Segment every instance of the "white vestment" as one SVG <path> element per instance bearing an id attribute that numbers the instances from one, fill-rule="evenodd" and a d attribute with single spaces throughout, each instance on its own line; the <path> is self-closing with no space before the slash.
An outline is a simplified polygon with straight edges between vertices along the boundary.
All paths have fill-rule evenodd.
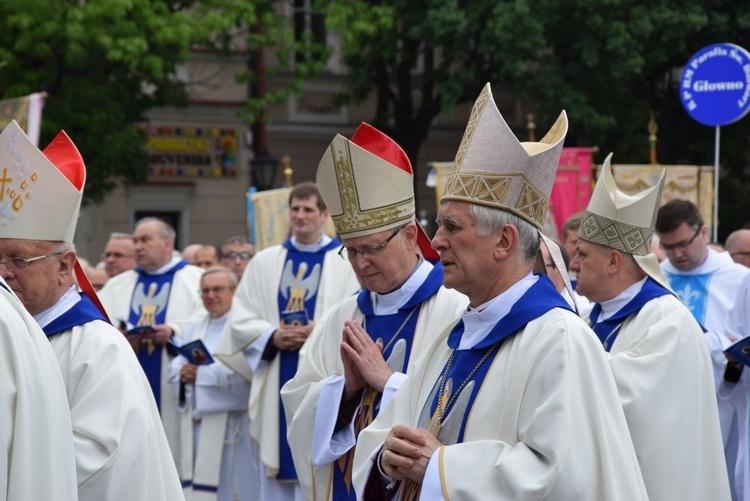
<path id="1" fill-rule="evenodd" d="M 724 377 L 728 362 L 722 350 L 732 344 L 729 336 L 737 340 L 750 336 L 750 274 L 747 274 L 740 286 L 736 302 L 728 314 L 723 331 L 717 334 L 710 332 L 708 334 L 715 347 L 712 351 L 715 372 L 717 376 L 717 392 L 722 420 L 722 429 L 730 479 L 733 490 L 733 500 L 750 501 L 750 442 L 747 437 L 750 430 L 750 367 L 743 367 L 739 382 L 726 381 Z"/>
<path id="2" fill-rule="evenodd" d="M 77 487 L 73 439 L 69 409 L 62 378 L 55 355 L 45 335 L 17 298 L 6 287 L 4 280 L 0 277 L 0 501 L 31 500 L 50 500 L 73 501 L 77 500 Z"/>
<path id="3" fill-rule="evenodd" d="M 175 272 L 168 301 L 165 322 L 174 332 L 177 339 L 182 339 L 186 328 L 205 312 L 198 290 L 203 270 L 195 266 L 189 265 Z M 130 316 L 131 301 L 138 278 L 138 272 L 129 270 L 109 279 L 97 294 L 113 325 L 127 324 Z M 160 413 L 163 426 L 176 463 L 180 455 L 179 447 L 180 437 L 179 424 L 180 418 L 168 378 L 169 358 L 166 348 L 163 352 L 161 368 L 161 392 Z"/>
<path id="4" fill-rule="evenodd" d="M 262 361 L 260 357 L 270 336 L 280 323 L 278 297 L 281 278 L 288 252 L 284 246 L 278 245 L 260 251 L 249 263 L 240 281 L 232 303 L 232 329 L 231 346 L 221 345 L 217 350 L 217 358 L 224 359 L 244 350 L 249 359 L 255 359 L 258 363 L 250 364 L 254 371 L 249 405 L 250 425 L 250 435 L 260 445 L 261 467 L 266 473 L 261 472 L 261 488 L 263 493 L 281 483 L 274 480 L 279 470 L 280 390 L 280 360 L 278 355 L 269 363 Z M 325 253 L 317 294 L 313 319 L 320 319 L 326 311 L 339 301 L 350 296 L 360 288 L 350 263 L 340 258 L 336 249 Z M 293 495 L 288 493 L 277 496 Z M 297 482 L 286 483 L 297 485 Z"/>
<path id="5" fill-rule="evenodd" d="M 696 268 L 685 272 L 678 270 L 672 266 L 668 259 L 661 262 L 661 267 L 676 294 L 688 307 L 696 318 L 707 331 L 706 335 L 713 363 L 715 384 L 718 392 L 722 384 L 726 360 L 723 351 L 731 342 L 727 336 L 742 337 L 748 335 L 739 333 L 736 325 L 724 325 L 729 320 L 729 313 L 738 297 L 742 296 L 746 287 L 741 284 L 750 273 L 750 269 L 734 262 L 728 252 L 717 252 L 709 247 L 706 261 Z M 735 392 L 724 393 L 724 397 L 718 399 L 720 420 L 725 448 L 725 460 L 733 493 L 733 498 L 738 499 L 738 490 L 750 490 L 750 484 L 746 487 L 741 473 L 744 469 L 742 456 L 748 454 L 739 449 L 740 442 L 747 441 L 747 404 L 746 397 Z M 750 491 L 745 498 L 750 500 Z M 735 471 L 739 472 L 739 476 L 735 477 Z"/>
<path id="6" fill-rule="evenodd" d="M 636 313 L 625 319 L 610 350 L 610 362 L 649 497 L 654 500 L 697 501 L 730 499 L 729 484 L 725 465 L 711 361 L 703 331 L 685 306 L 674 295 L 668 294 L 650 300 Z"/>
<path id="7" fill-rule="evenodd" d="M 188 479 L 191 485 L 187 486 L 186 498 L 194 500 L 253 501 L 259 499 L 258 456 L 257 448 L 249 437 L 247 408 L 249 397 L 251 377 L 240 377 L 216 359 L 213 364 L 198 366 L 195 384 L 187 384 L 185 403 L 179 405 L 183 415 L 181 430 L 183 441 L 180 448 L 184 457 L 181 462 L 183 486 Z M 228 334 L 230 325 L 228 314 L 213 320 L 208 315 L 189 327 L 185 334 L 184 344 L 201 338 L 209 353 L 213 354 L 220 337 Z M 170 379 L 179 395 L 180 381 L 180 370 L 189 361 L 181 355 L 173 359 L 170 365 Z"/>
<path id="8" fill-rule="evenodd" d="M 514 335 L 506 339 L 495 355 L 471 408 L 465 408 L 466 423 L 463 442 L 443 446 L 434 452 L 422 485 L 422 499 L 480 500 L 495 499 L 605 500 L 616 499 L 629 501 L 647 499 L 641 475 L 613 378 L 603 350 L 597 338 L 579 317 L 570 311 L 555 308 L 531 321 Z M 392 426 L 402 424 L 417 427 L 426 405 L 434 399 L 436 386 L 453 351 L 446 342 L 450 328 L 417 361 L 415 368 L 372 424 L 359 434 L 356 451 L 354 482 L 358 495 L 362 496 L 378 453 Z M 484 336 L 468 346 L 459 345 L 459 350 L 470 348 L 483 340 Z"/>
<path id="9" fill-rule="evenodd" d="M 179 480 L 149 384 L 130 345 L 118 330 L 101 320 L 95 320 L 51 336 L 50 342 L 60 366 L 68 398 L 74 437 L 79 499 L 95 501 L 152 500 L 182 500 L 183 496 Z M 53 309 L 35 316 L 43 328 L 56 317 L 47 313 Z M 58 305 L 67 297 L 70 292 L 59 301 Z M 69 307 L 58 312 L 64 313 Z"/>
<path id="10" fill-rule="evenodd" d="M 285 385 L 282 392 L 288 425 L 288 437 L 301 487 L 306 499 L 320 501 L 332 499 L 332 470 L 334 462 L 354 445 L 355 438 L 352 422 L 347 430 L 350 441 L 331 448 L 331 439 L 344 389 L 344 370 L 340 354 L 343 326 L 346 320 L 362 321 L 364 314 L 359 310 L 356 296 L 347 299 L 333 308 L 316 327 L 304 347 L 298 371 L 294 378 Z M 438 291 L 421 304 L 413 338 L 406 373 L 410 371 L 420 354 L 428 348 L 439 334 L 458 317 L 468 304 L 468 299 L 460 293 L 440 287 Z M 399 383 L 403 380 L 392 376 L 388 384 Z M 386 387 L 380 407 L 385 407 L 385 393 L 390 390 Z M 377 340 L 379 332 L 367 332 Z M 312 458 L 324 456 L 324 464 Z M 322 451 L 318 443 L 326 447 Z"/>

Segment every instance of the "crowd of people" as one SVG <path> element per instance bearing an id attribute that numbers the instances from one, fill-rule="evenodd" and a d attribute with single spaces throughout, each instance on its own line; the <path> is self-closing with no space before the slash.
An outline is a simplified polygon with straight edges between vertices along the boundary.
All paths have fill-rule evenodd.
<path id="1" fill-rule="evenodd" d="M 391 138 L 365 123 L 349 138 L 337 134 L 321 158 L 315 181 L 297 184 L 289 191 L 289 237 L 282 243 L 257 251 L 245 236 L 230 237 L 221 246 L 194 244 L 177 252 L 175 230 L 157 218 L 141 218 L 128 233 L 112 233 L 97 265 L 77 259 L 73 237 L 85 182 L 84 162 L 64 132 L 40 152 L 13 122 L 0 135 L 0 255 L 0 399 L 0 435 L 4 450 L 0 500 L 346 500 L 415 499 L 750 500 L 750 383 L 742 361 L 724 352 L 750 333 L 750 228 L 733 231 L 722 250 L 712 249 L 707 228 L 695 203 L 677 199 L 661 205 L 664 180 L 634 195 L 621 192 L 611 171 L 611 153 L 606 159 L 586 210 L 567 219 L 557 243 L 543 234 L 549 198 L 569 122 L 564 111 L 540 142 L 519 142 L 499 112 L 488 84 L 476 101 L 440 201 L 437 232 L 431 240 L 415 217 L 414 175 L 408 157 Z M 337 235 L 323 231 L 330 217 Z"/>

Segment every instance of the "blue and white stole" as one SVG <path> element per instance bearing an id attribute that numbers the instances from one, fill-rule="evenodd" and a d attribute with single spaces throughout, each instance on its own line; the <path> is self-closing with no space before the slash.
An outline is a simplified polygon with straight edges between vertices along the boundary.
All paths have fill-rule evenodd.
<path id="1" fill-rule="evenodd" d="M 318 288 L 321 280 L 326 253 L 339 247 L 341 243 L 334 238 L 326 245 L 315 251 L 303 251 L 296 248 L 289 239 L 282 244 L 287 249 L 287 254 L 278 291 L 278 304 L 279 312 L 306 310 L 308 319 L 313 319 L 317 297 Z M 294 466 L 291 452 L 286 438 L 287 432 L 285 412 L 279 394 L 280 421 L 279 434 L 279 472 L 276 480 L 296 480 L 297 476 Z M 280 359 L 280 375 L 279 388 L 294 377 L 298 364 L 299 351 L 280 350 L 278 355 Z"/>
<path id="2" fill-rule="evenodd" d="M 606 351 L 609 352 L 617 337 L 621 326 L 629 316 L 639 311 L 647 303 L 653 299 L 666 295 L 671 294 L 671 292 L 659 284 L 648 276 L 640 291 L 624 306 L 613 315 L 607 319 L 597 323 L 597 321 L 603 308 L 599 303 L 595 304 L 589 316 L 592 328 L 603 345 Z"/>
<path id="3" fill-rule="evenodd" d="M 109 322 L 89 298 L 85 293 L 79 293 L 81 300 L 76 303 L 69 309 L 44 327 L 43 331 L 48 338 L 77 326 L 85 324 L 95 320 L 101 320 L 109 324 Z"/>
<path id="4" fill-rule="evenodd" d="M 458 350 L 464 331 L 464 325 L 462 320 L 456 324 L 449 335 L 447 342 L 448 346 L 453 349 L 452 361 L 447 361 L 441 373 L 441 378 L 435 383 L 433 399 L 430 404 L 431 424 L 436 424 L 436 437 L 447 444 L 460 443 L 463 439 L 466 423 L 470 410 L 494 358 L 499 351 L 502 342 L 520 331 L 531 321 L 556 308 L 572 311 L 569 305 L 559 293 L 546 275 L 540 274 L 537 280 L 519 299 L 510 310 L 483 339 L 470 349 Z M 439 429 L 450 416 L 455 403 L 460 400 L 464 402 L 460 425 L 455 435 L 451 437 L 442 436 Z M 447 386 L 446 382 L 452 382 L 453 391 L 440 394 L 441 383 Z M 469 396 L 458 394 L 461 386 L 472 386 Z M 436 422 L 437 417 L 445 417 L 441 422 Z"/>
<path id="5" fill-rule="evenodd" d="M 371 291 L 364 289 L 357 295 L 357 305 L 365 316 L 364 324 L 368 333 L 374 341 L 381 340 L 384 347 L 383 355 L 392 370 L 405 373 L 408 365 L 414 335 L 422 303 L 437 293 L 443 283 L 443 270 L 441 264 L 436 264 L 427 276 L 425 280 L 412 296 L 396 313 L 387 315 L 375 315 L 370 297 Z M 332 500 L 356 500 L 356 494 L 352 484 L 353 462 L 356 445 L 333 464 Z M 354 433 L 355 437 L 376 418 L 379 412 L 382 393 L 367 385 L 360 405 L 354 417 Z M 397 359 L 399 367 L 392 367 L 391 361 Z"/>
<path id="6" fill-rule="evenodd" d="M 679 299 L 681 299 L 691 312 L 696 320 L 702 325 L 704 325 L 709 293 L 710 284 L 714 271 L 703 274 L 687 275 L 671 273 L 664 271 L 669 284 Z"/>
<path id="7" fill-rule="evenodd" d="M 188 265 L 187 261 L 182 260 L 163 273 L 156 275 L 150 274 L 139 268 L 134 269 L 139 275 L 131 298 L 128 325 L 134 327 L 165 324 L 167 307 L 174 277 L 176 272 Z M 134 346 L 138 359 L 147 377 L 156 401 L 157 406 L 160 410 L 161 375 L 164 345 L 158 345 L 150 340 L 142 340 L 139 345 Z"/>

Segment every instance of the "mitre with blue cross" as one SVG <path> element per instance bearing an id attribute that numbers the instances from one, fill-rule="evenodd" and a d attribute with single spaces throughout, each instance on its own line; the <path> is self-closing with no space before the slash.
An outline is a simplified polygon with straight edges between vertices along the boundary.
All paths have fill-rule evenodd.
<path id="1" fill-rule="evenodd" d="M 543 226 L 549 205 L 549 200 L 568 127 L 567 114 L 563 111 L 546 135 L 538 142 L 520 142 L 502 117 L 493 99 L 490 85 L 486 84 L 475 103 L 441 198 L 441 202 L 452 200 L 491 207 L 508 211 L 520 217 L 541 230 Z"/>
<path id="2" fill-rule="evenodd" d="M 365 236 L 396 228 L 415 220 L 415 202 L 413 182 L 413 170 L 407 155 L 397 143 L 380 131 L 366 123 L 362 123 L 350 140 L 341 135 L 336 135 L 320 161 L 316 178 L 318 188 L 325 202 L 340 238 L 344 239 Z M 418 235 L 417 242 L 422 255 L 429 260 L 435 261 L 440 258 L 430 245 L 430 241 L 421 226 L 417 224 Z"/>
<path id="3" fill-rule="evenodd" d="M 666 175 L 664 169 L 657 184 L 634 195 L 629 195 L 618 189 L 611 168 L 612 152 L 605 159 L 603 166 L 577 234 L 581 239 L 618 250 L 631 255 L 645 272 L 660 284 L 669 289 L 669 285 L 660 268 L 657 257 L 649 251 Z"/>
<path id="4" fill-rule="evenodd" d="M 16 122 L 12 121 L 5 128 L 0 135 L 0 238 L 45 241 L 59 241 L 72 244 L 82 198 L 86 174 L 83 161 L 77 149 L 65 132 L 61 131 L 42 152 L 35 146 Z"/>

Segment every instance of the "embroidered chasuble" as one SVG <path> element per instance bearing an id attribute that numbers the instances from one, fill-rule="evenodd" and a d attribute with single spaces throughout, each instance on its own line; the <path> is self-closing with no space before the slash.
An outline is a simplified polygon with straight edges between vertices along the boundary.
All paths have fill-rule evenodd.
<path id="1" fill-rule="evenodd" d="M 85 293 L 79 293 L 81 300 L 79 301 L 64 313 L 45 326 L 43 330 L 48 338 L 77 326 L 96 320 L 101 320 L 109 324 L 109 322 L 100 311 L 88 297 Z"/>
<path id="2" fill-rule="evenodd" d="M 463 442 L 465 427 L 473 404 L 481 388 L 488 371 L 503 342 L 524 328 L 527 323 L 555 308 L 560 308 L 572 311 L 567 303 L 554 287 L 546 275 L 538 275 L 538 279 L 514 305 L 511 309 L 482 340 L 470 349 L 458 350 L 464 330 L 464 324 L 462 320 L 455 325 L 448 337 L 447 344 L 453 351 L 441 372 L 441 377 L 436 381 L 420 415 L 417 428 L 426 428 L 444 444 L 451 445 Z M 419 498 L 421 485 L 406 480 L 401 489 L 399 499 L 412 501 Z"/>
<path id="3" fill-rule="evenodd" d="M 406 373 L 410 357 L 414 334 L 419 316 L 422 303 L 438 292 L 442 284 L 442 266 L 435 266 L 424 282 L 409 300 L 394 314 L 376 316 L 371 303 L 369 290 L 362 290 L 357 297 L 358 307 L 365 317 L 362 323 L 364 330 L 373 336 L 375 342 L 381 340 L 383 347 L 383 356 L 389 368 L 395 372 Z M 356 494 L 352 485 L 353 461 L 356 445 L 335 462 L 332 472 L 333 478 L 333 500 L 356 500 Z M 361 403 L 354 417 L 354 435 L 356 436 L 376 418 L 379 412 L 382 393 L 367 385 Z M 377 333 L 376 337 L 371 333 Z"/>
<path id="4" fill-rule="evenodd" d="M 305 311 L 307 319 L 313 319 L 324 260 L 327 252 L 339 247 L 341 243 L 334 238 L 329 244 L 314 252 L 299 251 L 288 239 L 282 244 L 287 250 L 286 261 L 284 265 L 278 291 L 278 306 L 282 325 L 283 325 L 285 313 L 293 315 L 297 312 Z M 280 466 L 277 480 L 296 480 L 297 476 L 294 467 L 292 455 L 286 438 L 287 432 L 285 411 L 279 395 L 278 402 L 280 413 L 279 442 L 279 454 Z M 280 350 L 278 354 L 280 358 L 280 387 L 293 378 L 298 366 L 299 351 Z"/>
<path id="5" fill-rule="evenodd" d="M 602 310 L 601 305 L 597 303 L 592 310 L 589 317 L 592 328 L 602 343 L 606 351 L 609 352 L 619 332 L 620 328 L 629 316 L 640 311 L 643 306 L 654 298 L 660 297 L 672 293 L 648 277 L 640 291 L 624 306 L 608 319 L 598 322 L 596 322 Z"/>
<path id="6" fill-rule="evenodd" d="M 707 306 L 710 293 L 711 280 L 715 272 L 711 272 L 703 274 L 691 275 L 676 274 L 664 271 L 670 285 L 680 299 L 684 302 L 698 322 L 702 325 L 705 325 Z"/>
<path id="7" fill-rule="evenodd" d="M 129 328 L 164 324 L 166 320 L 166 311 L 173 281 L 176 272 L 189 264 L 183 260 L 162 274 L 156 275 L 149 274 L 139 268 L 134 269 L 138 275 L 131 299 L 128 323 Z M 138 336 L 130 336 L 134 339 L 129 339 L 143 368 L 153 392 L 157 406 L 161 411 L 161 374 L 162 355 L 165 345 L 158 345 L 149 339 L 143 340 Z"/>

